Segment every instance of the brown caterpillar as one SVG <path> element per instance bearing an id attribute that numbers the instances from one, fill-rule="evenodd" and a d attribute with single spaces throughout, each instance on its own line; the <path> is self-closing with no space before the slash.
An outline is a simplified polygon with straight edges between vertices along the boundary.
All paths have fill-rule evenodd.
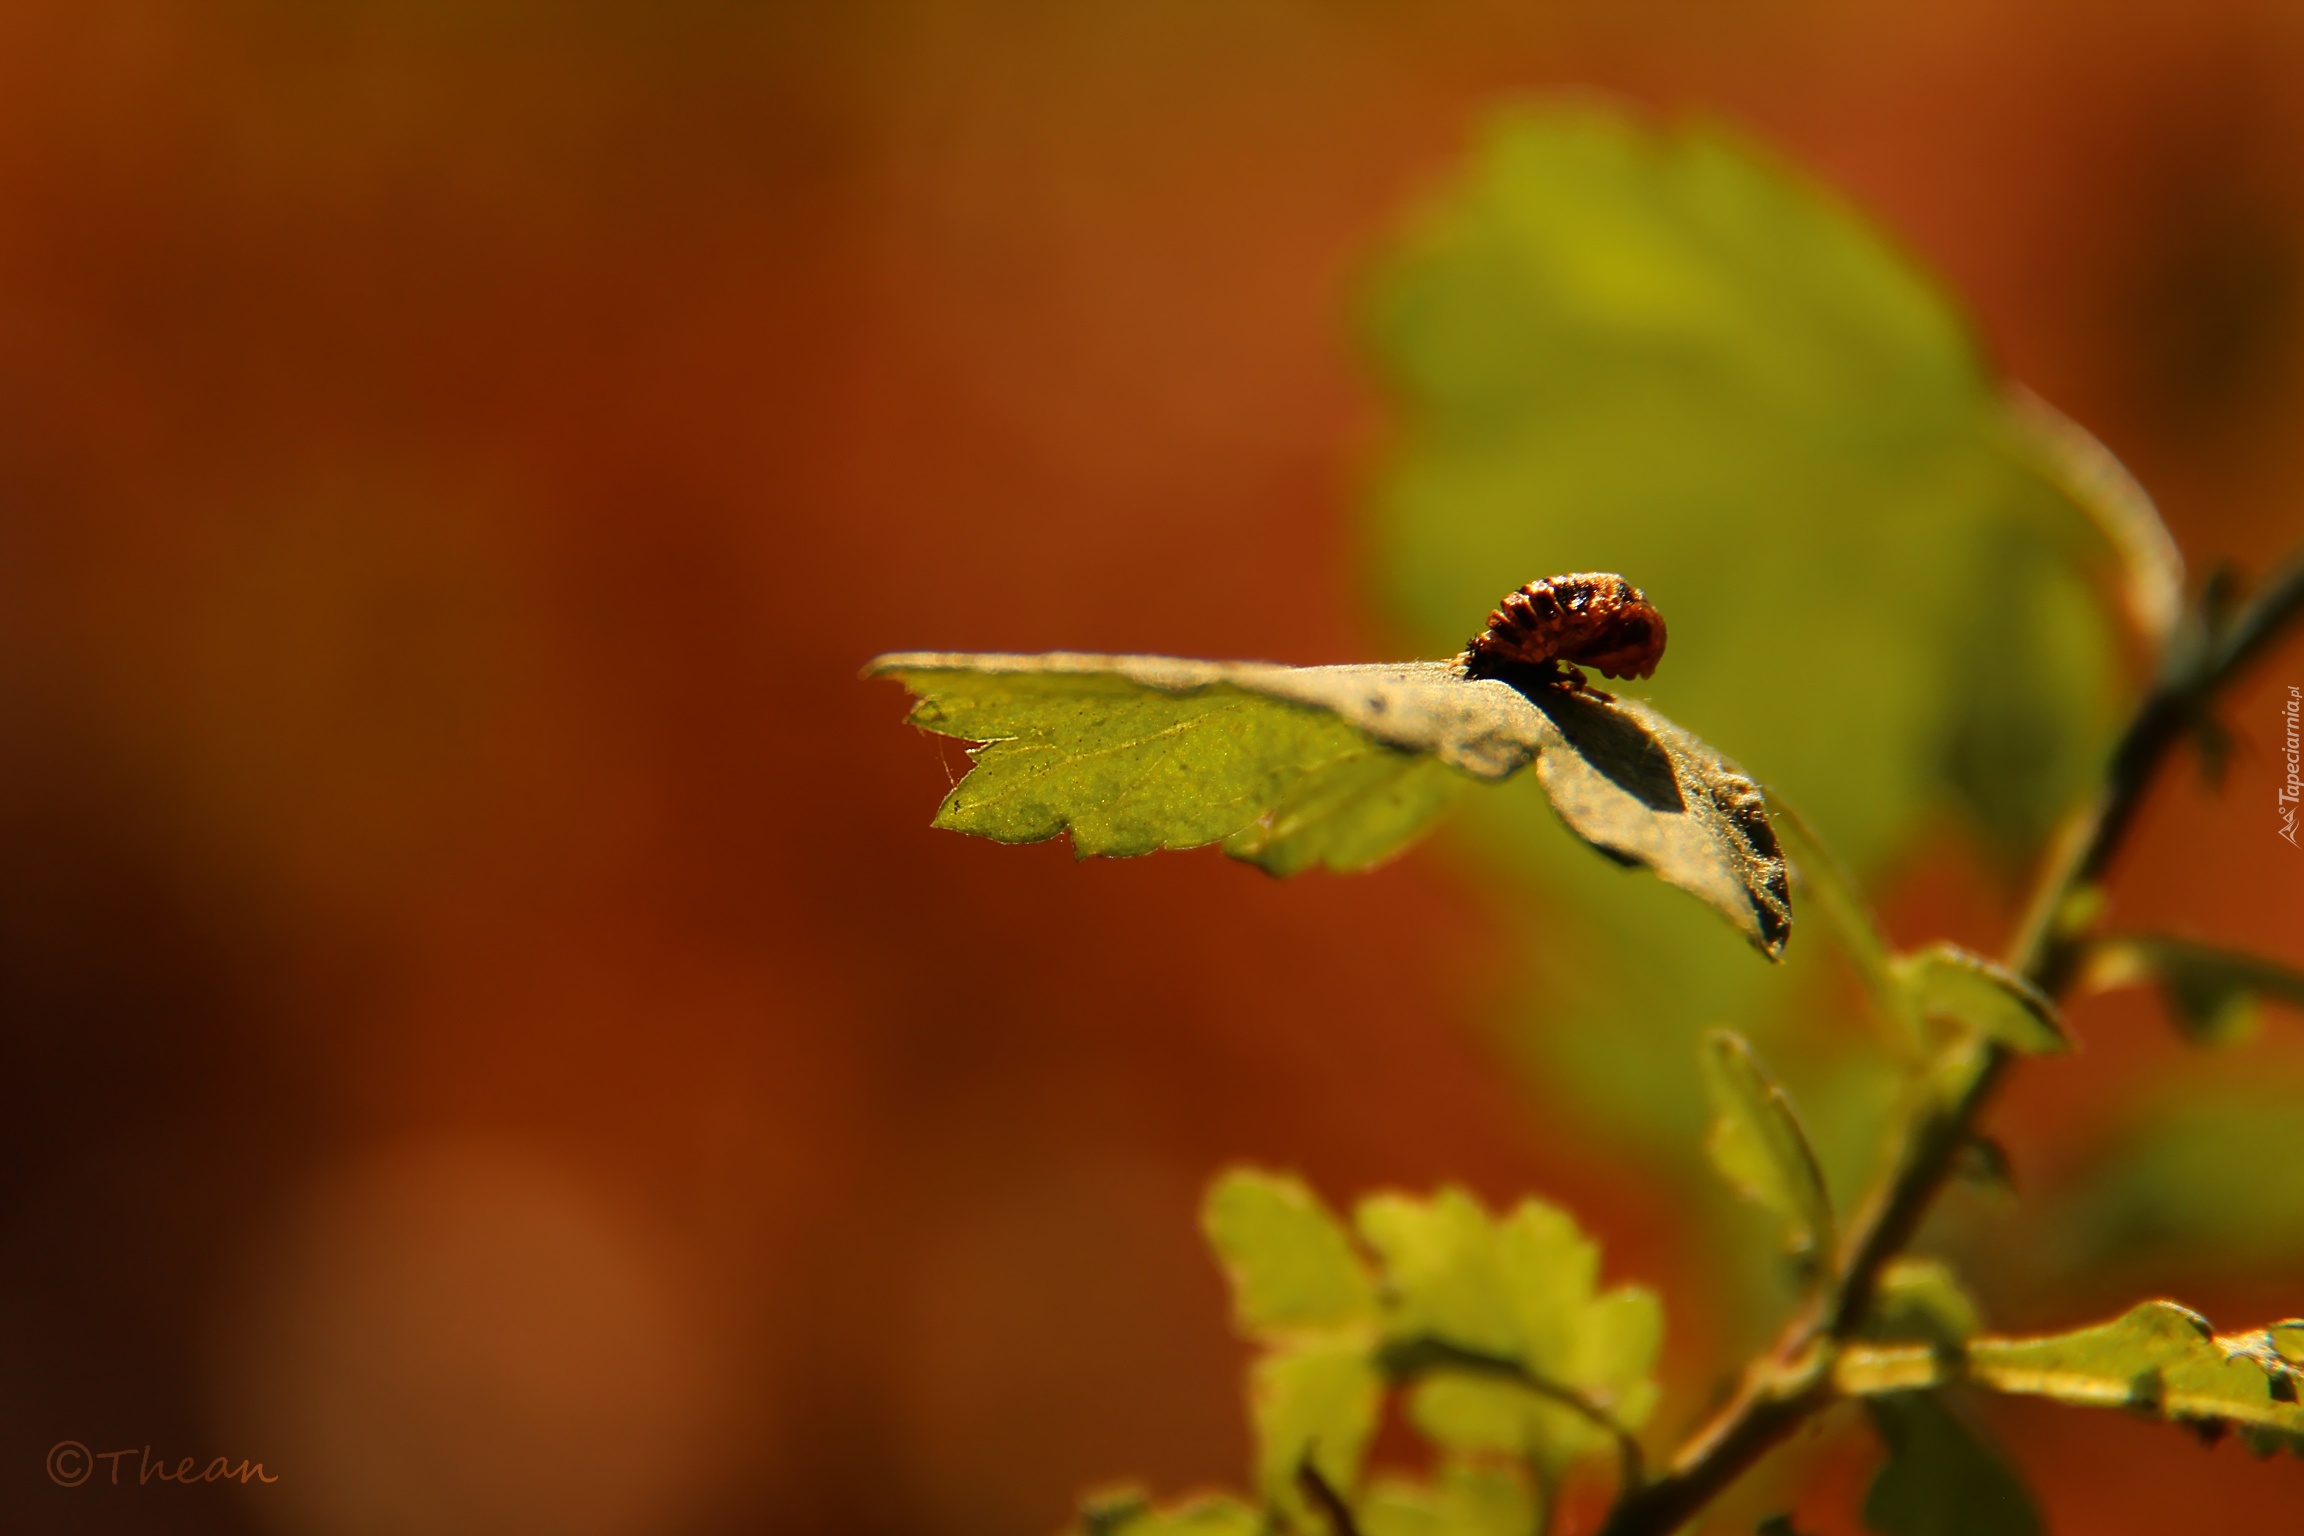
<path id="1" fill-rule="evenodd" d="M 1478 676 L 1497 676 L 1519 669 L 1538 669 L 1546 679 L 1583 687 L 1582 677 L 1570 663 L 1589 665 L 1611 678 L 1646 678 L 1652 675 L 1665 649 L 1667 634 L 1664 618 L 1642 593 L 1621 576 L 1613 573 L 1571 573 L 1533 581 L 1505 596 L 1480 633 L 1472 638 L 1460 659 L 1468 672 Z"/>

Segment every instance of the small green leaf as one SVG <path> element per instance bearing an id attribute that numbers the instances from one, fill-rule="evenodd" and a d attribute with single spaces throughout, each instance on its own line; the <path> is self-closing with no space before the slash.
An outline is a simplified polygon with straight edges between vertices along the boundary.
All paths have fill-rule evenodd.
<path id="1" fill-rule="evenodd" d="M 2091 990 L 2101 991 L 2148 982 L 2155 984 L 2170 1014 L 2186 1037 L 2204 1046 L 2240 1043 L 2255 1034 L 2258 1000 L 2268 999 L 2304 1010 L 2304 973 L 2277 962 L 2164 935 L 2121 935 L 2100 940 L 2091 947 L 2083 979 Z"/>
<path id="2" fill-rule="evenodd" d="M 1518 1360 L 1525 1342 L 1519 1313 L 1496 1255 L 1495 1235 L 1488 1214 L 1465 1191 L 1448 1186 L 1426 1201 L 1394 1193 L 1364 1198 L 1355 1215 L 1360 1236 L 1381 1260 L 1389 1299 L 1386 1332 L 1394 1340 L 1438 1338 L 1456 1347 Z"/>
<path id="3" fill-rule="evenodd" d="M 2293 1320 L 2239 1335 L 2216 1336 L 2205 1318 L 2170 1301 L 2144 1302 L 2114 1322 L 2066 1334 L 2024 1339 L 1977 1339 L 1968 1348 L 1967 1378 L 1999 1392 L 2047 1397 L 2074 1405 L 2116 1406 L 2195 1426 L 2229 1425 L 2250 1432 L 2251 1443 L 2265 1449 L 2278 1444 L 2304 1455 L 2304 1406 L 2298 1406 L 2298 1383 L 2304 1379 L 2304 1324 Z"/>
<path id="4" fill-rule="evenodd" d="M 2120 562 L 2122 600 L 2134 630 L 2154 652 L 2167 640 L 2183 613 L 2185 564 L 2149 493 L 2098 439 L 2030 390 L 2017 385 L 2008 394 L 2007 421 L 2017 456 L 2032 463 L 2086 513 Z"/>
<path id="5" fill-rule="evenodd" d="M 1428 1484 L 1397 1477 L 1380 1479 L 1360 1504 L 1357 1512 L 1362 1536 L 1523 1536 L 1539 1527 L 1535 1498 L 1526 1477 L 1511 1467 L 1453 1462 L 1444 1465 L 1435 1483 Z"/>
<path id="6" fill-rule="evenodd" d="M 878 657 L 866 674 L 895 677 L 918 696 L 911 724 L 975 743 L 972 768 L 940 806 L 935 825 L 1009 842 L 1034 842 L 1069 832 L 1079 853 L 1124 856 L 1214 843 L 1275 873 L 1367 867 L 1399 851 L 1447 807 L 1464 779 L 1500 782 L 1530 764 L 1560 819 L 1579 837 L 1619 862 L 1643 866 L 1715 907 L 1771 959 L 1783 949 L 1791 922 L 1786 870 L 1758 788 L 1728 760 L 1638 702 L 1469 676 L 1454 662 L 1308 668 L 1064 653 L 1036 656 L 917 653 Z"/>
<path id="7" fill-rule="evenodd" d="M 1871 1338 L 1957 1345 L 1976 1335 L 1983 1328 L 1980 1310 L 1948 1266 L 1935 1259 L 1903 1256 L 1886 1266 L 1878 1281 L 1865 1332 Z"/>
<path id="8" fill-rule="evenodd" d="M 1370 1197 L 1358 1210 L 1359 1231 L 1382 1260 L 1387 1310 L 1385 1364 L 1396 1377 L 1411 1379 L 1410 1418 L 1427 1438 L 1455 1452 L 1509 1454 L 1556 1470 L 1585 1455 L 1633 1453 L 1594 1414 L 1627 1431 L 1643 1421 L 1657 1399 L 1653 1373 L 1662 1340 L 1662 1311 L 1653 1293 L 1631 1286 L 1598 1293 L 1598 1249 L 1564 1212 L 1531 1200 L 1497 1222 L 1461 1190 L 1443 1189 L 1427 1202 L 1398 1194 Z"/>
<path id="9" fill-rule="evenodd" d="M 1373 1280 L 1345 1230 L 1299 1178 L 1239 1168 L 1222 1175 L 1210 1189 L 1202 1215 L 1203 1230 L 1232 1282 L 1236 1324 L 1244 1335 L 1262 1337 L 1373 1324 L 1377 1316 Z"/>
<path id="10" fill-rule="evenodd" d="M 1165 1509 L 1154 1509 L 1140 1490 L 1124 1489 L 1085 1500 L 1077 1528 L 1081 1536 L 1264 1536 L 1266 1524 L 1263 1512 L 1229 1496 L 1208 1496 L 1191 1499 Z"/>
<path id="11" fill-rule="evenodd" d="M 2032 985 L 2005 968 L 1954 945 L 1939 943 L 1894 961 L 1894 972 L 1919 1015 L 1964 1027 L 2018 1051 L 2035 1054 L 2069 1051 L 2073 1044 L 2052 1001 Z"/>
<path id="12" fill-rule="evenodd" d="M 1257 1445 L 1257 1486 L 1270 1507 L 1298 1511 L 1307 1507 L 1297 1480 L 1298 1468 L 1308 1459 L 1330 1486 L 1348 1500 L 1357 1484 L 1366 1448 L 1375 1430 L 1383 1391 L 1382 1379 L 1363 1341 L 1310 1344 L 1261 1357 L 1251 1370 L 1250 1400 Z"/>
<path id="13" fill-rule="evenodd" d="M 1783 1218 L 1785 1245 L 1792 1253 L 1819 1259 L 1829 1255 L 1835 1241 L 1835 1224 L 1819 1167 L 1788 1096 L 1767 1076 L 1745 1039 L 1729 1030 L 1710 1031 L 1700 1057 L 1715 1115 L 1706 1148 L 1717 1168 L 1739 1193 Z"/>
<path id="14" fill-rule="evenodd" d="M 1890 1457 L 1868 1490 L 1861 1513 L 1866 1527 L 1885 1536 L 2038 1536 L 2044 1529 L 2037 1505 L 2015 1469 L 1933 1393 L 1904 1393 L 1869 1399 L 1867 1405 Z"/>

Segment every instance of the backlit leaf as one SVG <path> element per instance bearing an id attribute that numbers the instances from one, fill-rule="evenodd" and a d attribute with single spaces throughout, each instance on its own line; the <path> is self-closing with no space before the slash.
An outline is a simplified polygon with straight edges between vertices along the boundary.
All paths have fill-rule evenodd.
<path id="1" fill-rule="evenodd" d="M 1297 1178 L 1241 1169 L 1226 1174 L 1211 1188 L 1203 1209 L 1203 1230 L 1232 1282 L 1236 1322 L 1243 1333 L 1253 1337 L 1373 1324 L 1377 1312 L 1372 1279 L 1341 1224 Z"/>
<path id="2" fill-rule="evenodd" d="M 1939 943 L 1913 954 L 1898 957 L 1892 969 L 1919 1015 L 1952 1023 L 2029 1054 L 2067 1051 L 2073 1046 L 2055 1006 L 2042 992 L 2002 966 L 1951 944 Z"/>
<path id="3" fill-rule="evenodd" d="M 1165 1509 L 1154 1508 L 1140 1491 L 1130 1490 L 1086 1501 L 1077 1528 L 1081 1536 L 1264 1536 L 1266 1524 L 1262 1511 L 1231 1497 L 1211 1496 L 1187 1500 Z"/>
<path id="4" fill-rule="evenodd" d="M 1707 1036 L 1701 1058 L 1715 1116 L 1706 1148 L 1721 1173 L 1740 1193 L 1783 1218 L 1785 1246 L 1793 1253 L 1817 1257 L 1829 1256 L 1834 1240 L 1834 1222 L 1822 1176 L 1788 1096 L 1764 1072 L 1747 1042 L 1732 1032 L 1717 1029 Z"/>
<path id="5" fill-rule="evenodd" d="M 1887 1264 L 1878 1280 L 1865 1331 L 1868 1337 L 1956 1345 L 1982 1331 L 1980 1309 L 1947 1265 L 1938 1260 L 1906 1256 Z"/>
<path id="6" fill-rule="evenodd" d="M 1377 1481 L 1358 1508 L 1361 1536 L 1524 1536 L 1540 1527 L 1536 1518 L 1535 1499 L 1526 1477 L 1509 1466 L 1452 1463 L 1443 1467 L 1435 1482 L 1427 1484 L 1391 1476 Z"/>
<path id="7" fill-rule="evenodd" d="M 1261 1357 L 1250 1370 L 1250 1404 L 1256 1439 L 1257 1485 L 1269 1506 L 1300 1511 L 1306 1504 L 1297 1480 L 1298 1468 L 1308 1459 L 1332 1488 L 1348 1500 L 1357 1484 L 1367 1446 L 1376 1426 L 1384 1384 L 1364 1341 L 1305 1344 Z"/>
<path id="8" fill-rule="evenodd" d="M 972 767 L 939 808 L 935 825 L 1015 843 L 1070 834 L 1079 853 L 1122 856 L 1222 842 L 1227 852 L 1284 875 L 1315 865 L 1359 869 L 1397 852 L 1445 808 L 1465 777 L 1495 783 L 1532 764 L 1551 805 L 1576 835 L 1621 863 L 1641 865 L 1713 906 L 1772 958 L 1791 929 L 1787 876 L 1759 789 L 1729 761 L 1638 702 L 1467 676 L 1458 664 L 1438 662 L 1308 668 L 1066 653 L 1026 656 L 920 653 L 879 657 L 866 671 L 896 678 L 918 696 L 911 724 L 976 743 Z"/>
<path id="9" fill-rule="evenodd" d="M 2181 1424 L 2210 1435 L 2236 1430 L 2259 1453 L 2282 1447 L 2304 1455 L 2304 1319 L 2292 1319 L 2243 1333 L 2218 1336 L 2204 1317 L 2171 1301 L 2140 1303 L 2113 1322 L 2062 1334 L 2028 1337 L 1978 1337 L 1956 1350 L 1934 1345 L 1859 1345 L 1846 1348 L 1834 1368 L 1834 1384 L 1853 1395 L 1895 1394 L 1962 1381 L 2006 1394 L 2041 1397 L 2075 1406 L 2115 1407 Z"/>
<path id="10" fill-rule="evenodd" d="M 2304 1406 L 2299 1406 L 2298 1384 L 2304 1374 L 2304 1322 L 2291 1321 L 2239 1335 L 2217 1336 L 2202 1316 L 2168 1301 L 2143 1303 L 2111 1323 L 2066 1334 L 2024 1339 L 1977 1339 L 1967 1349 L 1967 1378 L 2001 1392 L 2048 1397 L 2075 1405 L 2117 1406 L 2195 1425 L 2225 1424 L 2247 1431 L 2259 1450 L 2278 1444 L 2304 1454 Z"/>
<path id="11" fill-rule="evenodd" d="M 1501 594 L 1536 575 L 1613 569 L 1640 585 L 1670 622 L 1671 650 L 1640 692 L 1656 709 L 1736 755 L 1811 818 L 1859 883 L 1878 878 L 1959 810 L 2010 869 L 2026 863 L 2102 762 L 2122 701 L 2117 615 L 2098 574 L 2114 554 L 2070 474 L 2012 422 L 2006 389 L 1954 297 L 1894 238 L 1796 168 L 1713 122 L 1662 124 L 1592 99 L 1524 102 L 1494 116 L 1458 174 L 1401 238 L 1370 299 L 1368 332 L 1394 404 L 1392 447 L 1374 490 L 1369 566 L 1421 648 L 1454 649 Z M 1661 1081 L 1652 1064 L 1721 1022 L 1774 1045 L 1772 1026 L 1817 998 L 1799 975 L 1760 970 L 1656 896 L 1563 854 L 1531 796 L 1471 796 L 1467 842 L 1498 871 L 1548 886 L 1547 917 L 1527 928 L 1546 1078 L 1604 1131 L 1636 1132 L 1654 1149 L 1690 1146 L 1705 1109 L 1694 1082 Z M 1834 1170 L 1877 1154 L 1876 1119 L 1895 1087 L 1843 1063 L 1815 1071 L 1800 1072 L 1812 1140 Z M 1557 913 L 1574 914 L 1575 940 L 1562 943 Z"/>

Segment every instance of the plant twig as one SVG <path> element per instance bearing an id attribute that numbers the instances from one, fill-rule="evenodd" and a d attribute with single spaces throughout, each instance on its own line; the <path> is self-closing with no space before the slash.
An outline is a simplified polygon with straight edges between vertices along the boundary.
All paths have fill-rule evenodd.
<path id="1" fill-rule="evenodd" d="M 1295 1477 L 1299 1488 L 1309 1503 L 1316 1507 L 1329 1522 L 1333 1536 L 1360 1536 L 1350 1508 L 1342 1496 L 1325 1478 L 1307 1453 L 1298 1465 Z"/>
<path id="2" fill-rule="evenodd" d="M 1770 1352 L 1749 1365 L 1737 1395 L 1680 1449 L 1667 1473 L 1619 1498 L 1600 1536 L 1669 1536 L 1816 1412 L 1837 1399 L 1830 1372 L 1834 1355 L 1864 1324 L 1881 1271 L 1909 1242 L 1955 1168 L 1958 1153 L 2014 1059 L 2007 1047 L 1975 1039 L 1942 1065 L 1941 1087 L 1911 1123 L 1889 1170 L 1860 1210 L 1843 1246 L 1835 1283 L 1790 1325 Z M 2139 706 L 2110 758 L 2103 788 L 2056 843 L 2009 957 L 2009 966 L 2054 998 L 2067 989 L 2085 947 L 2065 918 L 2074 897 L 2096 886 L 2129 832 L 2148 788 L 2175 745 L 2196 728 L 2219 692 L 2304 615 L 2304 554 L 2292 559 L 2228 625 L 2198 621 L 2172 638 L 2155 684 Z"/>

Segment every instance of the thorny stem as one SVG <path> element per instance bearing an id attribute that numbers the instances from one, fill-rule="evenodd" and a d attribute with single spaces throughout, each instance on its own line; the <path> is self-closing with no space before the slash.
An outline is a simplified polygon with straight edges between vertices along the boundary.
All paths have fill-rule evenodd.
<path id="1" fill-rule="evenodd" d="M 1834 1282 L 1792 1322 L 1771 1350 L 1748 1365 L 1736 1396 L 1682 1446 L 1665 1475 L 1619 1498 L 1600 1536 L 1670 1536 L 1797 1428 L 1835 1400 L 1830 1371 L 1833 1355 L 1862 1328 L 1882 1269 L 1908 1245 L 1954 1168 L 1958 1153 L 2012 1063 L 2012 1052 L 1997 1043 L 1972 1040 L 1941 1064 L 1940 1086 L 1908 1127 L 1890 1167 L 1864 1203 L 1844 1243 Z M 2291 560 L 2228 626 L 2196 622 L 2171 640 L 2159 674 L 2110 757 L 2103 787 L 2060 838 L 2043 872 L 2007 963 L 2053 998 L 2069 988 L 2083 947 L 2068 917 L 2075 899 L 2096 887 L 2134 822 L 2145 793 L 2175 745 L 2201 725 L 2216 694 L 2304 614 L 2304 555 Z"/>

